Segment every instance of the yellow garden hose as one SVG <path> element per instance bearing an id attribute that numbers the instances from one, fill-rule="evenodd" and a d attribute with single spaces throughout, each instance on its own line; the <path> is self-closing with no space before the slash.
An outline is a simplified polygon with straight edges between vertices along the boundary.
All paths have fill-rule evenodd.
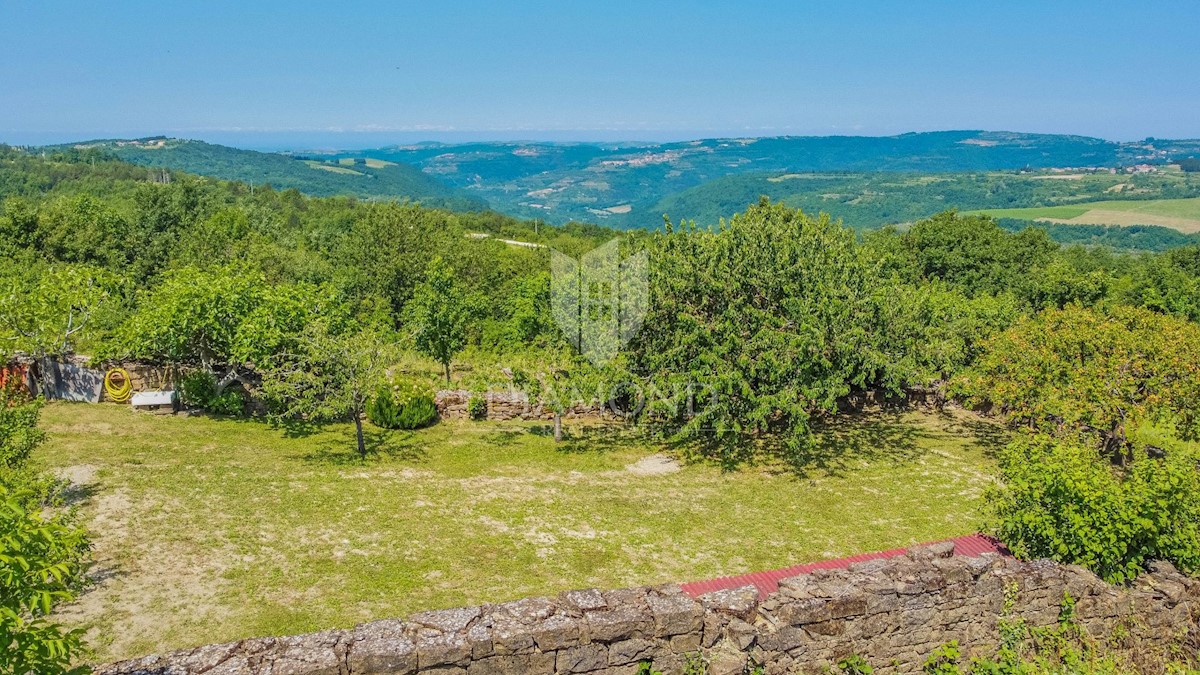
<path id="1" fill-rule="evenodd" d="M 104 381 L 104 386 L 107 393 L 114 402 L 121 403 L 128 401 L 132 395 L 132 383 L 130 375 L 124 368 L 114 368 L 107 371 Z"/>

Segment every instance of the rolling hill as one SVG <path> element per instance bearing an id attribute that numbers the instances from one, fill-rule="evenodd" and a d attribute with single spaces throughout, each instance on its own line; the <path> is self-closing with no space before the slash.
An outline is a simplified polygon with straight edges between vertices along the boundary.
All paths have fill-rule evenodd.
<path id="1" fill-rule="evenodd" d="M 414 144 L 339 154 L 339 158 L 371 158 L 410 163 L 449 184 L 482 196 L 495 208 L 509 214 L 559 223 L 574 220 L 597 222 L 618 227 L 656 227 L 662 220 L 658 204 L 700 186 L 722 186 L 709 182 L 745 174 L 859 172 L 919 173 L 976 172 L 1049 169 L 1055 167 L 1123 167 L 1141 163 L 1158 163 L 1197 152 L 1198 142 L 1153 140 L 1125 144 L 1080 136 L 978 131 L 944 131 L 884 137 L 843 136 L 712 139 L 670 143 L 608 144 L 590 143 L 514 143 Z M 705 219 L 705 212 L 671 209 L 672 217 Z M 713 212 L 730 213 L 733 201 Z M 739 196 L 736 211 L 748 203 Z M 680 197 L 675 203 L 689 202 L 689 197 Z"/>
<path id="2" fill-rule="evenodd" d="M 257 185 L 268 184 L 280 189 L 294 188 L 305 193 L 318 196 L 349 195 L 367 198 L 407 199 L 431 206 L 460 210 L 480 210 L 487 207 L 485 200 L 453 187 L 408 164 L 373 159 L 345 160 L 296 157 L 282 154 L 251 151 L 197 141 L 157 137 L 133 140 L 96 140 L 71 145 L 80 148 L 94 147 L 100 148 L 127 162 L 143 166 L 172 169 L 228 180 L 235 180 Z"/>

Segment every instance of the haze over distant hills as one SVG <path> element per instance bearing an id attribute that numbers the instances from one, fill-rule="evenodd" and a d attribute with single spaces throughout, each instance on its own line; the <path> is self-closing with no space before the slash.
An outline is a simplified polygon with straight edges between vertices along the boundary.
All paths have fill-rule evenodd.
<path id="1" fill-rule="evenodd" d="M 1148 139 L 1136 142 L 1116 142 L 1081 136 L 979 131 L 943 131 L 884 137 L 847 136 L 711 139 L 666 143 L 592 143 L 516 142 L 420 143 L 338 153 L 264 153 L 199 142 L 163 138 L 92 141 L 76 145 L 101 146 L 129 162 L 302 191 L 317 195 L 349 194 L 369 198 L 401 198 L 454 209 L 491 208 L 511 215 L 560 223 L 573 220 L 625 227 L 658 227 L 664 214 L 708 224 L 739 210 L 763 193 L 813 211 L 824 210 L 860 228 L 907 222 L 945 208 L 998 209 L 1058 206 L 1091 200 L 1200 197 L 1194 176 L 1157 170 L 1181 158 L 1200 156 L 1200 141 Z M 1090 168 L 1089 176 L 1143 164 L 1156 168 L 1136 178 L 1053 181 L 1016 173 L 1061 168 Z"/>

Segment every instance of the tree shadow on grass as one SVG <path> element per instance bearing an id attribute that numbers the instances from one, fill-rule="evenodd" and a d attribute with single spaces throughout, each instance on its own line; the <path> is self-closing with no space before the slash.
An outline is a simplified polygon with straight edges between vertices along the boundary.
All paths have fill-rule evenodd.
<path id="1" fill-rule="evenodd" d="M 321 432 L 325 426 L 308 420 L 296 419 L 274 419 L 269 422 L 271 427 L 280 430 L 285 438 L 294 439 L 309 437 Z"/>
<path id="2" fill-rule="evenodd" d="M 761 465 L 770 473 L 806 478 L 816 475 L 839 476 L 865 462 L 907 463 L 918 459 L 928 451 L 917 442 L 922 438 L 930 436 L 928 431 L 904 419 L 904 413 L 897 411 L 851 413 L 813 422 L 810 436 L 793 441 L 783 434 L 765 434 L 760 436 L 698 433 L 690 437 L 670 439 L 667 446 L 689 460 L 715 463 L 725 471 L 734 471 L 748 466 Z"/>
<path id="3" fill-rule="evenodd" d="M 485 433 L 482 437 L 483 442 L 499 447 L 509 447 L 517 444 L 520 438 L 526 434 L 526 430 L 520 429 L 502 429 Z"/>
<path id="4" fill-rule="evenodd" d="M 556 451 L 567 454 L 596 454 L 612 452 L 628 445 L 635 437 L 632 432 L 612 424 L 563 424 L 563 441 L 553 445 Z M 552 424 L 530 426 L 528 432 L 541 437 L 553 438 L 554 432 Z"/>
<path id="5" fill-rule="evenodd" d="M 903 413 L 885 411 L 866 414 L 845 414 L 814 424 L 812 440 L 796 452 L 794 464 L 802 475 L 814 470 L 830 476 L 842 475 L 853 465 L 869 462 L 907 463 L 917 460 L 928 451 L 918 443 L 918 439 L 929 436 L 926 430 L 904 419 Z"/>
<path id="6" fill-rule="evenodd" d="M 303 461 L 315 464 L 322 464 L 338 466 L 362 465 L 381 460 L 393 460 L 415 462 L 423 461 L 429 456 L 425 446 L 414 432 L 364 429 L 365 456 L 359 453 L 354 429 L 350 428 L 333 438 L 322 441 L 308 452 L 296 456 Z"/>
<path id="7" fill-rule="evenodd" d="M 969 418 L 965 419 L 955 417 L 951 422 L 958 428 L 954 429 L 975 438 L 988 457 L 994 458 L 1000 450 L 1006 446 L 1012 439 L 1013 432 L 999 421 L 980 418 Z"/>

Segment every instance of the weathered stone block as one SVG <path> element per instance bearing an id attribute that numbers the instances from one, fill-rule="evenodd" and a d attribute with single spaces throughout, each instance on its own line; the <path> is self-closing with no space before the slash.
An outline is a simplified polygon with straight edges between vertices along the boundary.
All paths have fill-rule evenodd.
<path id="1" fill-rule="evenodd" d="M 603 668 L 608 664 L 608 651 L 606 646 L 599 644 L 587 644 L 558 651 L 556 664 L 556 672 L 566 674 L 589 672 Z"/>
<path id="2" fill-rule="evenodd" d="M 752 620 L 758 609 L 758 589 L 753 586 L 744 586 L 739 588 L 717 591 L 701 595 L 699 599 L 705 609 L 737 617 L 746 621 Z"/>
<path id="3" fill-rule="evenodd" d="M 578 645 L 584 637 L 584 624 L 582 618 L 569 616 L 564 614 L 556 614 L 534 625 L 531 629 L 531 634 L 538 649 L 542 651 L 550 651 Z"/>
<path id="4" fill-rule="evenodd" d="M 467 643 L 464 635 L 451 633 L 433 636 L 423 636 L 416 639 L 415 644 L 419 668 L 423 670 L 437 666 L 448 665 L 465 665 L 471 661 L 471 648 Z"/>
<path id="5" fill-rule="evenodd" d="M 351 672 L 369 675 L 380 675 L 385 674 L 406 675 L 416 672 L 418 665 L 417 653 L 414 642 L 407 636 L 403 622 L 396 620 L 386 620 L 360 625 L 352 633 L 348 661 Z"/>
<path id="6" fill-rule="evenodd" d="M 467 675 L 552 675 L 555 671 L 555 653 L 540 653 L 500 656 L 495 656 L 472 662 L 466 669 Z"/>
<path id="7" fill-rule="evenodd" d="M 652 593 L 647 596 L 646 600 L 655 625 L 655 633 L 659 636 L 669 636 L 682 634 L 698 630 L 702 624 L 703 606 L 686 595 L 663 595 L 656 593 Z"/>
<path id="8" fill-rule="evenodd" d="M 663 652 L 661 642 L 639 638 L 633 638 L 612 643 L 608 650 L 608 665 L 621 665 L 646 660 L 651 660 L 656 656 Z"/>
<path id="9" fill-rule="evenodd" d="M 606 610 L 588 612 L 585 616 L 588 634 L 592 641 L 611 642 L 647 635 L 653 632 L 653 621 L 648 609 L 644 610 L 634 605 L 625 605 Z"/>
<path id="10" fill-rule="evenodd" d="M 806 598 L 788 602 L 780 606 L 775 613 L 775 618 L 785 624 L 796 626 L 826 621 L 832 618 L 832 611 L 828 600 L 819 598 Z"/>
<path id="11" fill-rule="evenodd" d="M 603 609 L 607 608 L 607 604 L 601 592 L 597 589 L 584 589 L 564 592 L 560 597 L 563 604 L 577 611 L 582 612 Z"/>

